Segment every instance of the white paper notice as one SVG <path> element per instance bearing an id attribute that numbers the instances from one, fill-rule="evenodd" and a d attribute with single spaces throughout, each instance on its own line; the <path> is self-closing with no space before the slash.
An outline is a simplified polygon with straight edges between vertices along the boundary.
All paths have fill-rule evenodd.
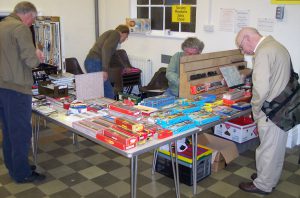
<path id="1" fill-rule="evenodd" d="M 103 72 L 96 72 L 94 73 L 90 73 L 78 75 L 75 75 L 76 95 L 77 99 L 80 100 L 90 99 L 102 97 L 104 96 Z"/>
<path id="2" fill-rule="evenodd" d="M 235 11 L 234 9 L 225 9 L 221 8 L 220 13 L 219 25 L 219 29 L 220 31 L 233 32 L 234 25 L 234 21 Z"/>
<path id="3" fill-rule="evenodd" d="M 272 32 L 274 31 L 274 19 L 268 18 L 259 18 L 257 24 L 257 28 L 259 31 Z"/>
<path id="4" fill-rule="evenodd" d="M 248 27 L 249 25 L 249 17 L 250 19 L 249 15 L 250 11 L 248 10 L 236 10 L 236 14 L 235 27 L 235 32 L 241 31 L 240 30 L 244 27 Z"/>

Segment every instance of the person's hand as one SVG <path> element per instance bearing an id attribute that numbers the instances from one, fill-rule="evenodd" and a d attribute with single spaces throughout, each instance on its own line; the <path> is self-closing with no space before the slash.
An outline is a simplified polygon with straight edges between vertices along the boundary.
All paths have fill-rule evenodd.
<path id="1" fill-rule="evenodd" d="M 36 55 L 41 63 L 42 63 L 46 60 L 45 59 L 43 52 L 39 49 L 36 49 Z"/>
<path id="2" fill-rule="evenodd" d="M 105 82 L 108 78 L 108 73 L 107 72 L 103 72 L 103 79 Z"/>

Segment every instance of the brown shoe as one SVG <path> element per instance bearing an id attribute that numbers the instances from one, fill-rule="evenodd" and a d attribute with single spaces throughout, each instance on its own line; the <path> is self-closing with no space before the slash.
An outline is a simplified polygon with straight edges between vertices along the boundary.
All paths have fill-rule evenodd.
<path id="1" fill-rule="evenodd" d="M 260 194 L 264 195 L 268 195 L 269 193 L 270 192 L 266 192 L 259 189 L 252 183 L 254 182 L 242 182 L 244 183 L 240 183 L 239 186 L 240 189 L 247 192 Z"/>
<path id="2" fill-rule="evenodd" d="M 257 177 L 257 173 L 254 173 L 250 176 L 252 180 L 255 180 Z"/>
<path id="3" fill-rule="evenodd" d="M 257 173 L 254 173 L 250 176 L 252 180 L 255 180 L 257 177 Z M 276 188 L 274 187 L 271 189 L 274 190 Z"/>

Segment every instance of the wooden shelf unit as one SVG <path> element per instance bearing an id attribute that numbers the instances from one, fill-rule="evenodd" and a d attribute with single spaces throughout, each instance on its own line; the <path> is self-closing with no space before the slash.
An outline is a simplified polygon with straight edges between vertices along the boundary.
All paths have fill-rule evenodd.
<path id="1" fill-rule="evenodd" d="M 180 61 L 180 78 L 179 93 L 179 97 L 191 99 L 198 95 L 205 93 L 217 94 L 218 95 L 222 94 L 229 89 L 226 86 L 203 92 L 195 95 L 191 94 L 190 89 L 191 86 L 196 85 L 218 81 L 222 81 L 223 77 L 219 68 L 225 66 L 237 66 L 241 74 L 248 75 L 251 73 L 251 69 L 247 69 L 247 63 L 244 59 L 244 55 L 237 49 L 233 50 L 223 51 L 209 53 L 199 54 L 201 55 L 186 56 L 182 57 Z M 202 75 L 201 74 L 206 76 L 198 79 L 191 80 L 191 76 L 196 75 Z M 209 72 L 215 74 L 213 75 L 209 75 Z"/>

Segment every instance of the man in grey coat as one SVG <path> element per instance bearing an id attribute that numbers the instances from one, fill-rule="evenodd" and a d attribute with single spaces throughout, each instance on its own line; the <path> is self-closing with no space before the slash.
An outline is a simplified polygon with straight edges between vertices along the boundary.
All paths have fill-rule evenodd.
<path id="1" fill-rule="evenodd" d="M 244 182 L 239 185 L 240 189 L 248 192 L 262 194 L 269 194 L 276 186 L 280 178 L 284 161 L 286 141 L 287 141 L 287 133 L 277 127 L 270 119 L 269 120 L 261 109 L 265 101 L 270 102 L 282 92 L 288 83 L 290 75 L 290 55 L 286 48 L 271 36 L 263 37 L 256 29 L 249 27 L 245 27 L 239 31 L 236 37 L 236 44 L 242 52 L 249 55 L 253 55 L 253 72 L 252 76 L 253 82 L 253 94 L 251 102 L 253 117 L 257 124 L 260 141 L 260 145 L 256 150 L 256 166 L 257 172 L 251 175 L 252 182 Z"/>

